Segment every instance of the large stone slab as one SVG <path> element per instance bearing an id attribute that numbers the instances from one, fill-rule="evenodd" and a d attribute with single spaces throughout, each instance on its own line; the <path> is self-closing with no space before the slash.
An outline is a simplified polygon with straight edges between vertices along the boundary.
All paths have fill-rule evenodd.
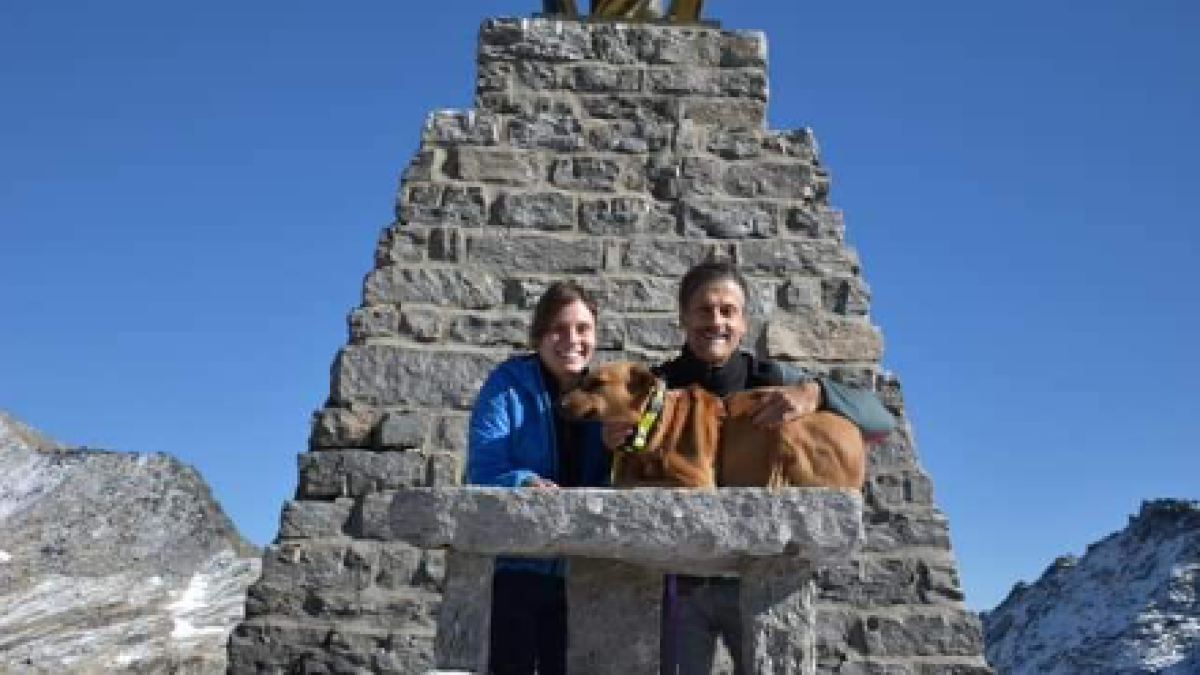
<path id="1" fill-rule="evenodd" d="M 844 490 L 799 488 L 789 489 L 730 488 L 710 491 L 651 489 L 616 490 L 584 489 L 545 491 L 466 487 L 462 488 L 411 488 L 373 495 L 364 506 L 364 524 L 370 537 L 400 539 L 424 548 L 443 548 L 488 555 L 571 556 L 616 560 L 670 571 L 698 573 L 740 569 L 743 560 L 784 556 L 816 565 L 846 559 L 862 540 L 861 496 Z"/>

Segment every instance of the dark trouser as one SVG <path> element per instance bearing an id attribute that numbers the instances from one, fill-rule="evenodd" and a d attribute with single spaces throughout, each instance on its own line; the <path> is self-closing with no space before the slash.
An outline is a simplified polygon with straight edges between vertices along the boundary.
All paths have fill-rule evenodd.
<path id="1" fill-rule="evenodd" d="M 490 630 L 489 673 L 493 675 L 565 675 L 567 618 L 565 579 L 557 576 L 525 571 L 497 570 L 494 575 Z"/>
<path id="2" fill-rule="evenodd" d="M 739 605 L 740 585 L 736 578 L 711 577 L 695 577 L 676 575 L 674 579 L 674 594 L 668 592 L 665 597 L 661 675 L 711 675 L 718 637 L 722 640 L 733 661 L 735 675 L 748 675 L 742 652 L 742 637 L 741 614 Z"/>

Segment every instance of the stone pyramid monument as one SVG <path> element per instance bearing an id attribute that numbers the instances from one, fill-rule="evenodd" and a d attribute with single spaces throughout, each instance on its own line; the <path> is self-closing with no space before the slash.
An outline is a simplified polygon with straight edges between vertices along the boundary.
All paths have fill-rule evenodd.
<path id="1" fill-rule="evenodd" d="M 533 19 L 488 19 L 479 32 L 475 109 L 433 112 L 423 129 L 421 147 L 403 174 L 394 222 L 382 232 L 360 304 L 349 316 L 349 341 L 335 358 L 329 401 L 314 414 L 309 451 L 300 455 L 297 494 L 283 509 L 278 537 L 265 553 L 263 578 L 250 590 L 246 618 L 230 639 L 230 673 L 423 673 L 432 668 L 441 595 L 457 582 L 443 552 L 380 536 L 370 504 L 400 489 L 457 484 L 464 449 L 466 419 L 475 391 L 490 368 L 524 344 L 531 305 L 550 280 L 573 277 L 595 291 L 602 311 L 599 347 L 605 357 L 658 361 L 673 354 L 681 342 L 673 305 L 677 281 L 688 267 L 711 256 L 735 260 L 754 286 L 749 308 L 755 318 L 747 344 L 760 352 L 875 389 L 901 421 L 900 432 L 873 450 L 862 510 L 863 538 L 853 558 L 817 570 L 815 651 L 806 672 L 852 675 L 986 675 L 979 621 L 964 606 L 946 519 L 934 504 L 931 483 L 914 454 L 897 381 L 880 370 L 881 336 L 869 319 L 869 294 L 856 253 L 845 241 L 842 214 L 828 203 L 829 178 L 810 130 L 775 131 L 765 128 L 767 49 L 763 32 L 706 27 Z"/>

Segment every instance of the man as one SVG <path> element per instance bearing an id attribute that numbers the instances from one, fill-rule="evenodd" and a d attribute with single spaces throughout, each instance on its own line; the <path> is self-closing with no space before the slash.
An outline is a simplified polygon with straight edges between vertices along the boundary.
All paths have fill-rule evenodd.
<path id="1" fill-rule="evenodd" d="M 747 329 L 745 310 L 748 284 L 733 265 L 723 262 L 704 262 L 690 269 L 682 280 L 678 296 L 679 317 L 686 341 L 680 354 L 655 370 L 673 390 L 696 384 L 719 396 L 750 388 L 775 387 L 775 393 L 764 401 L 753 417 L 758 424 L 773 426 L 815 410 L 827 410 L 840 414 L 856 424 L 868 441 L 887 436 L 895 422 L 873 393 L 848 387 L 823 377 L 815 377 L 788 364 L 758 358 L 739 348 Z M 737 577 L 697 577 L 677 575 L 666 579 L 661 672 L 665 675 L 710 675 L 718 635 L 733 658 L 736 675 L 750 675 L 742 654 L 742 639 L 738 601 L 739 585 Z M 618 447 L 629 433 L 628 428 L 608 427 L 605 432 L 607 446 Z"/>

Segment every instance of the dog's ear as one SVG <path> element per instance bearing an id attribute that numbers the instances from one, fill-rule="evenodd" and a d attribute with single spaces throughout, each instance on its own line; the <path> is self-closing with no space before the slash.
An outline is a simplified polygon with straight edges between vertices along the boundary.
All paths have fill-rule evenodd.
<path id="1" fill-rule="evenodd" d="M 632 364 L 629 370 L 628 388 L 632 397 L 636 399 L 648 396 L 655 386 L 657 379 L 651 370 L 647 367 L 641 364 Z"/>

